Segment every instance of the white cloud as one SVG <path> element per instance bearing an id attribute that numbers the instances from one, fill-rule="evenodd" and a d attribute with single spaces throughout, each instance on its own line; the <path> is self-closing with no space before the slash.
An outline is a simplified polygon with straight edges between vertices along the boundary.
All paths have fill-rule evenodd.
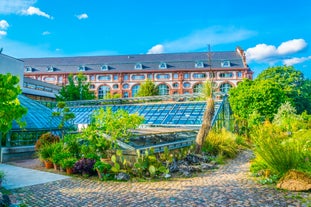
<path id="1" fill-rule="evenodd" d="M 206 48 L 208 44 L 215 45 L 231 43 L 247 39 L 255 35 L 255 32 L 250 30 L 235 28 L 237 27 L 232 27 L 214 26 L 216 27 L 211 27 L 201 30 L 195 32 L 179 39 L 160 44 L 158 45 L 162 45 L 162 50 L 168 52 L 184 52 L 196 50 Z M 157 46 L 155 44 L 148 52 Z"/>
<path id="2" fill-rule="evenodd" d="M 9 26 L 8 22 L 5 20 L 1 20 L 0 23 L 0 29 L 7 30 L 7 29 Z"/>
<path id="3" fill-rule="evenodd" d="M 294 39 L 282 43 L 277 49 L 278 54 L 282 55 L 284 54 L 288 54 L 295 53 L 304 49 L 307 45 L 306 41 L 303 39 Z"/>
<path id="4" fill-rule="evenodd" d="M 7 32 L 2 30 L 0 30 L 0 38 L 7 35 Z"/>
<path id="5" fill-rule="evenodd" d="M 47 35 L 49 35 L 52 34 L 48 31 L 45 31 L 41 34 L 45 36 Z"/>
<path id="6" fill-rule="evenodd" d="M 49 19 L 53 19 L 53 17 L 46 13 L 42 11 L 38 8 L 30 6 L 27 10 L 22 10 L 21 13 L 23 15 L 36 15 L 45 17 Z"/>
<path id="7" fill-rule="evenodd" d="M 266 59 L 271 57 L 275 57 L 277 55 L 277 51 L 276 47 L 272 45 L 263 44 L 259 44 L 255 46 L 255 47 L 247 49 L 245 52 L 246 56 L 249 61 L 253 60 L 258 61 Z"/>
<path id="8" fill-rule="evenodd" d="M 75 16 L 80 20 L 83 19 L 87 19 L 88 17 L 89 16 L 85 13 L 78 15 Z"/>
<path id="9" fill-rule="evenodd" d="M 296 53 L 306 48 L 307 44 L 305 40 L 301 39 L 294 39 L 282 43 L 277 47 L 273 45 L 262 44 L 258 44 L 254 47 L 252 48 L 248 48 L 245 52 L 248 61 L 269 62 L 267 63 L 278 61 L 285 58 L 288 55 Z"/>
<path id="10" fill-rule="evenodd" d="M 164 52 L 164 46 L 162 44 L 158 44 L 152 47 L 152 48 L 148 50 L 147 54 L 160 54 Z"/>
<path id="11" fill-rule="evenodd" d="M 36 3 L 36 0 L 1 0 L 0 3 L 0 14 L 4 14 L 19 13 L 23 10 L 24 10 L 33 5 Z"/>
<path id="12" fill-rule="evenodd" d="M 296 57 L 288 59 L 283 60 L 283 64 L 287 65 L 291 66 L 289 65 L 293 65 L 305 62 L 306 61 L 311 60 L 311 56 L 307 56 L 309 57 L 302 57 L 298 58 Z"/>

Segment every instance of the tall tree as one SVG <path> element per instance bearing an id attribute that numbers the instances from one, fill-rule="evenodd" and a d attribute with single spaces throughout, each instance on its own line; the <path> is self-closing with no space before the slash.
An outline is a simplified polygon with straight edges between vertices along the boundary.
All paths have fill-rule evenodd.
<path id="1" fill-rule="evenodd" d="M 212 87 L 212 82 L 206 81 L 208 82 L 204 83 L 202 92 L 203 92 L 202 96 L 206 98 L 206 107 L 203 115 L 203 119 L 201 127 L 197 135 L 196 140 L 196 147 L 195 152 L 197 153 L 201 153 L 202 151 L 202 147 L 207 136 L 212 127 L 212 121 L 214 114 L 214 103 Z"/>
<path id="2" fill-rule="evenodd" d="M 302 72 L 297 70 L 292 66 L 274 66 L 276 67 L 271 67 L 261 72 L 255 80 L 256 81 L 266 80 L 270 80 L 276 83 L 281 87 L 289 101 L 296 109 L 299 114 L 306 110 L 311 113 L 310 103 L 311 99 L 310 100 L 311 88 L 310 81 L 306 80 Z"/>
<path id="3" fill-rule="evenodd" d="M 59 93 L 60 94 L 56 96 L 57 101 L 66 101 L 85 100 L 90 100 L 95 98 L 94 94 L 93 93 L 89 91 L 89 85 L 90 85 L 86 80 L 88 79 L 81 73 L 79 73 L 76 77 L 76 83 L 75 83 L 73 74 L 71 74 L 68 76 L 68 80 L 69 84 L 65 86 L 62 87 Z"/>
<path id="4" fill-rule="evenodd" d="M 159 95 L 159 93 L 158 89 L 153 82 L 149 79 L 148 79 L 143 83 L 141 84 L 136 95 L 136 97 L 140 97 L 151 96 Z"/>
<path id="5" fill-rule="evenodd" d="M 231 107 L 235 115 L 239 118 L 247 120 L 252 113 L 256 112 L 265 119 L 272 120 L 280 105 L 285 102 L 289 100 L 286 96 L 280 85 L 270 80 L 261 80 L 253 81 L 246 79 L 235 88 L 232 88 L 229 93 L 229 99 Z"/>
<path id="6" fill-rule="evenodd" d="M 5 74 L 0 74 L 0 135 L 3 134 L 7 133 L 12 127 L 13 120 L 16 120 L 20 125 L 22 124 L 21 120 L 22 116 L 26 114 L 27 113 L 27 109 L 21 106 L 19 101 L 17 97 L 22 91 L 19 85 L 18 86 L 19 80 L 19 78 L 8 73 L 9 74 L 3 75 Z"/>

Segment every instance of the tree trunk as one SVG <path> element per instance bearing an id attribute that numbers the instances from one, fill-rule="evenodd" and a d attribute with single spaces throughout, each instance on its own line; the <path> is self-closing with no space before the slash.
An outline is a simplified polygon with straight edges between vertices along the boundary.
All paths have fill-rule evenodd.
<path id="1" fill-rule="evenodd" d="M 213 117 L 214 115 L 214 101 L 212 97 L 210 97 L 207 99 L 207 103 L 203 117 L 202 124 L 202 125 L 197 135 L 196 140 L 196 148 L 195 153 L 199 154 L 202 150 L 202 146 L 212 126 L 211 127 Z"/>

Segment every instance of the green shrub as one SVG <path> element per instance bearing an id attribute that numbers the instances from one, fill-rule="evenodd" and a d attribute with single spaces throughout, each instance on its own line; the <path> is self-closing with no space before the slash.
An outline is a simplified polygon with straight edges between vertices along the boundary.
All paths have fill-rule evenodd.
<path id="1" fill-rule="evenodd" d="M 39 156 L 39 159 L 43 161 L 45 160 L 48 161 L 52 161 L 52 158 L 55 147 L 53 145 L 49 144 L 45 144 L 41 146 L 40 147 L 40 148 L 38 152 L 37 152 Z"/>
<path id="2" fill-rule="evenodd" d="M 46 145 L 44 144 L 49 144 L 53 143 L 58 142 L 60 141 L 60 137 L 51 133 L 52 132 L 47 132 L 49 133 L 42 134 L 37 141 L 35 145 L 35 150 L 40 150 L 41 146 Z"/>
<path id="3" fill-rule="evenodd" d="M 219 154 L 220 154 L 225 157 L 230 158 L 231 158 L 235 157 L 238 152 L 239 146 L 236 141 L 236 135 L 230 132 L 223 128 L 219 132 L 215 131 L 210 131 L 210 132 L 205 141 L 202 149 L 203 151 L 215 156 Z"/>
<path id="4" fill-rule="evenodd" d="M 310 148 L 306 145 L 309 136 L 305 136 L 305 138 L 299 133 L 296 134 L 284 133 L 281 128 L 268 122 L 265 123 L 265 124 L 255 129 L 252 135 L 252 140 L 255 146 L 255 155 L 264 161 L 264 164 L 270 169 L 272 173 L 280 175 L 284 175 L 288 170 L 293 169 L 297 169 L 306 167 L 305 161 L 310 155 Z M 308 131 L 310 135 L 311 131 Z"/>

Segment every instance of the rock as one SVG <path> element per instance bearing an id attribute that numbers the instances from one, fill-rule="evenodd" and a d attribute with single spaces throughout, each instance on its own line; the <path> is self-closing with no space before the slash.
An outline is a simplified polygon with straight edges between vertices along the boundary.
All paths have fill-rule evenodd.
<path id="1" fill-rule="evenodd" d="M 283 189 L 291 191 L 307 191 L 311 190 L 311 177 L 305 173 L 297 171 L 298 170 L 291 170 L 288 172 L 281 178 L 277 184 L 277 188 Z"/>
<path id="2" fill-rule="evenodd" d="M 209 170 L 217 168 L 217 166 L 213 164 L 206 163 L 202 163 L 201 166 L 202 171 Z"/>
<path id="3" fill-rule="evenodd" d="M 178 163 L 177 163 L 175 159 L 169 166 L 169 172 L 174 173 L 179 171 Z"/>
<path id="4" fill-rule="evenodd" d="M 121 173 L 123 172 L 119 173 L 116 175 L 115 174 L 115 179 L 119 181 L 126 181 L 130 180 L 130 175 L 129 175 L 125 173 Z"/>
<path id="5" fill-rule="evenodd" d="M 165 179 L 167 179 L 171 177 L 171 175 L 166 173 L 164 176 Z"/>
<path id="6" fill-rule="evenodd" d="M 187 161 L 191 164 L 196 164 L 200 163 L 201 159 L 197 156 L 193 154 L 188 154 L 185 159 Z"/>

